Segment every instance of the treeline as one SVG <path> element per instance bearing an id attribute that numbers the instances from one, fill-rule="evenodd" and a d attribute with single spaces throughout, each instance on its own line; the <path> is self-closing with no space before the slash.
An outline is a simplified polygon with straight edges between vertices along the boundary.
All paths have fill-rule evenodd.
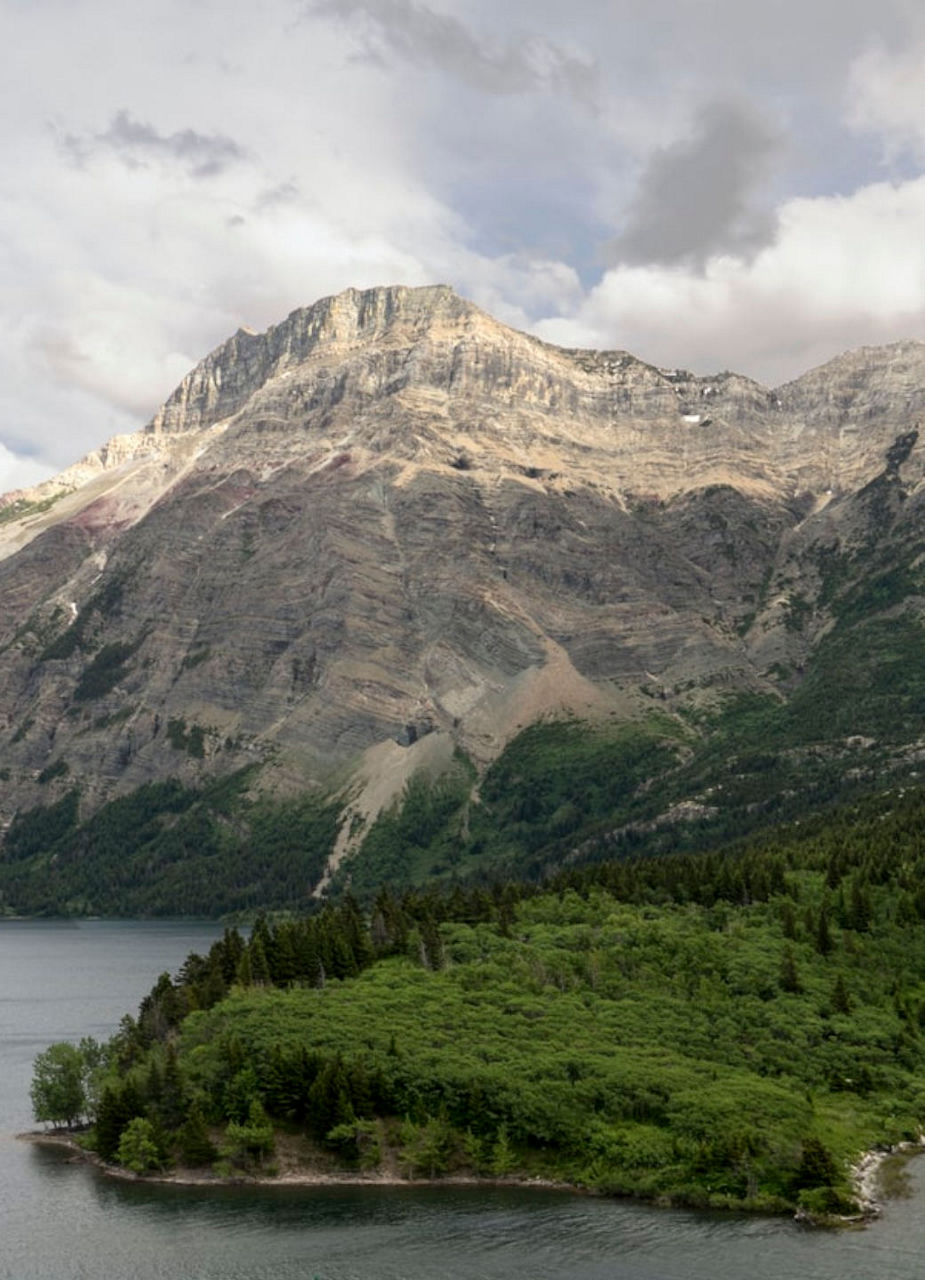
<path id="1" fill-rule="evenodd" d="M 81 822 L 78 789 L 72 788 L 60 801 L 16 815 L 0 851 L 0 903 L 24 914 L 157 916 L 178 915 L 210 917 L 275 908 L 304 909 L 320 879 L 338 831 L 341 806 L 330 798 L 312 792 L 292 799 L 250 798 L 247 793 L 255 771 L 246 768 L 195 790 L 173 779 L 145 785 L 111 802 Z"/>
<path id="2" fill-rule="evenodd" d="M 68 1120 L 86 1111 L 93 1124 L 90 1140 L 101 1155 L 143 1171 L 177 1162 L 239 1173 L 271 1170 L 282 1161 L 373 1168 L 386 1161 L 418 1176 L 457 1170 L 554 1177 L 609 1192 L 661 1196 L 685 1203 L 840 1211 L 852 1201 L 846 1166 L 863 1148 L 916 1136 L 925 1122 L 925 798 L 920 792 L 886 797 L 721 854 L 611 862 L 562 870 L 543 885 L 520 882 L 379 894 L 364 907 L 350 894 L 303 919 L 258 919 L 248 939 L 230 928 L 205 956 L 190 956 L 175 978 L 164 975 L 110 1043 L 83 1066 L 86 1105 L 39 1118 Z"/>
<path id="3" fill-rule="evenodd" d="M 705 853 L 736 842 L 759 841 L 763 833 L 818 813 L 824 823 L 837 808 L 876 795 L 891 772 L 902 774 L 895 759 L 866 742 L 791 749 L 783 732 L 770 732 L 787 710 L 774 698 L 743 695 L 695 729 L 700 738 L 685 737 L 668 717 L 653 714 L 644 722 L 617 728 L 596 727 L 571 720 L 545 721 L 528 727 L 513 739 L 481 779 L 474 799 L 471 777 L 459 763 L 442 779 L 414 778 L 398 801 L 375 821 L 352 858 L 343 862 L 331 886 L 334 893 L 349 885 L 366 902 L 383 883 L 400 890 L 429 883 L 491 883 L 499 878 L 542 883 L 561 866 L 608 861 L 636 861 L 650 855 Z M 705 802 L 668 819 L 665 813 L 694 795 Z"/>
<path id="4" fill-rule="evenodd" d="M 394 804 L 378 816 L 334 875 L 328 890 L 334 897 L 348 887 L 367 905 L 384 883 L 399 891 L 432 884 L 488 884 L 499 878 L 541 882 L 561 866 L 708 851 L 733 841 L 754 840 L 779 826 L 869 794 L 900 768 L 896 754 L 863 740 L 794 748 L 780 725 L 793 710 L 773 698 L 744 694 L 689 729 L 656 712 L 634 725 L 592 726 L 569 719 L 536 723 L 517 735 L 477 782 L 473 764 L 459 752 L 441 778 L 414 777 Z M 203 915 L 306 909 L 328 861 L 343 817 L 343 798 L 312 792 L 288 799 L 252 798 L 255 770 L 250 767 L 193 790 L 173 780 L 145 785 L 82 820 L 76 787 L 57 801 L 16 815 L 0 848 L 0 909 L 30 914 Z M 678 805 L 693 796 L 703 798 L 699 806 Z"/>

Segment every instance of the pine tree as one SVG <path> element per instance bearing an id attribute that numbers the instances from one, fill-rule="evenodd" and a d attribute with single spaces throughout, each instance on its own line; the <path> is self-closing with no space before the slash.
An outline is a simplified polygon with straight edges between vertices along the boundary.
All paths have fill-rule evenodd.
<path id="1" fill-rule="evenodd" d="M 236 979 L 238 965 L 245 950 L 245 943 L 240 933 L 235 929 L 226 929 L 222 939 L 214 945 L 210 953 L 210 957 L 214 953 L 219 965 L 223 981 L 226 988 Z"/>
<path id="2" fill-rule="evenodd" d="M 828 904 L 824 902 L 820 908 L 817 923 L 815 938 L 816 950 L 823 956 L 828 956 L 834 948 L 834 944 L 829 925 L 829 911 Z"/>
<path id="3" fill-rule="evenodd" d="M 794 1179 L 794 1189 L 799 1189 L 830 1186 L 837 1180 L 837 1170 L 833 1156 L 817 1137 L 811 1136 L 803 1140 L 801 1161 Z"/>
<path id="4" fill-rule="evenodd" d="M 295 949 L 293 945 L 291 927 L 284 924 L 274 930 L 267 958 L 270 977 L 275 986 L 285 987 L 297 977 L 297 962 Z"/>
<path id="5" fill-rule="evenodd" d="M 163 1072 L 161 1100 L 158 1113 L 165 1127 L 170 1130 L 176 1129 L 183 1121 L 188 1107 L 175 1044 L 171 1041 L 167 1045 Z"/>
<path id="6" fill-rule="evenodd" d="M 271 976 L 265 948 L 261 936 L 252 937 L 248 949 L 253 986 L 271 986 Z"/>
<path id="7" fill-rule="evenodd" d="M 869 890 L 856 876 L 852 882 L 848 912 L 849 922 L 849 927 L 858 932 L 867 932 L 870 928 L 873 915 L 873 906 Z"/>
<path id="8" fill-rule="evenodd" d="M 104 1088 L 98 1107 L 95 1128 L 95 1150 L 104 1161 L 112 1161 L 116 1156 L 122 1131 L 131 1120 L 144 1115 L 144 1102 L 133 1082 L 129 1079 L 120 1084 L 108 1085 Z"/>
<path id="9" fill-rule="evenodd" d="M 833 1011 L 838 1014 L 847 1015 L 851 1013 L 851 1003 L 844 980 L 843 974 L 839 973 L 832 991 L 831 1002 Z"/>
<path id="10" fill-rule="evenodd" d="M 310 1129 L 318 1139 L 324 1140 L 330 1131 L 340 1125 L 352 1122 L 356 1118 L 349 1096 L 349 1083 L 342 1059 L 337 1055 L 325 1064 L 311 1087 L 308 1097 L 308 1118 Z"/>
<path id="11" fill-rule="evenodd" d="M 241 987 L 251 987 L 253 984 L 253 975 L 249 950 L 245 950 L 240 958 L 236 969 L 235 980 Z"/>
<path id="12" fill-rule="evenodd" d="M 211 1140 L 201 1109 L 198 1104 L 194 1104 L 178 1134 L 180 1158 L 185 1165 L 194 1168 L 211 1165 L 217 1158 L 218 1152 Z"/>
<path id="13" fill-rule="evenodd" d="M 782 932 L 787 939 L 791 940 L 795 940 L 796 936 L 796 918 L 792 902 L 789 898 L 785 898 L 782 902 L 780 908 L 780 915 Z"/>
<path id="14" fill-rule="evenodd" d="M 434 919 L 430 914 L 421 920 L 419 928 L 420 936 L 420 953 L 421 963 L 427 968 L 434 970 L 442 969 L 445 961 L 442 941 L 438 927 Z"/>
<path id="15" fill-rule="evenodd" d="M 779 979 L 779 985 L 783 991 L 794 994 L 799 994 L 803 989 L 800 980 L 794 954 L 792 948 L 788 946 L 784 950 L 782 955 Z"/>

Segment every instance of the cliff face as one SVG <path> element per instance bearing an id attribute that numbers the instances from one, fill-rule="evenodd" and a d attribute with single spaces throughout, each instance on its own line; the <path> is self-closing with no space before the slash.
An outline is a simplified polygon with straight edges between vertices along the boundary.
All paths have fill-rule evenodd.
<path id="1" fill-rule="evenodd" d="M 277 786 L 362 776 L 375 808 L 420 764 L 446 758 L 456 743 L 484 763 L 520 725 L 560 708 L 594 716 L 632 717 L 656 699 L 670 713 L 738 689 L 790 693 L 835 622 L 847 592 L 901 562 L 910 574 L 908 591 L 883 607 L 916 611 L 924 450 L 915 426 L 925 398 L 925 345 L 913 343 L 849 354 L 774 392 L 728 372 L 709 379 L 646 365 L 625 352 L 562 351 L 504 327 L 444 287 L 351 291 L 298 312 L 264 334 L 238 333 L 195 368 L 142 432 L 113 442 L 57 479 L 0 507 L 0 679 L 0 821 L 80 781 L 88 806 L 170 773 L 192 779 L 261 759 Z"/>

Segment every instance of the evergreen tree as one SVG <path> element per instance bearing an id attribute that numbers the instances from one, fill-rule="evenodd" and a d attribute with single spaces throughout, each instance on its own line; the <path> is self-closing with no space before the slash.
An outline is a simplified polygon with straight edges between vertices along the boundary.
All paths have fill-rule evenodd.
<path id="1" fill-rule="evenodd" d="M 184 1120 L 187 1108 L 184 1086 L 175 1045 L 172 1041 L 167 1044 L 162 1081 L 162 1091 L 158 1114 L 163 1124 L 170 1130 L 176 1129 Z"/>
<path id="2" fill-rule="evenodd" d="M 781 926 L 784 937 L 790 940 L 795 940 L 796 936 L 796 918 L 792 901 L 788 897 L 781 902 L 780 913 Z"/>
<path id="3" fill-rule="evenodd" d="M 432 915 L 428 914 L 420 921 L 419 927 L 420 937 L 420 954 L 421 962 L 427 969 L 438 970 L 442 968 L 445 962 L 443 944 L 438 927 Z"/>
<path id="4" fill-rule="evenodd" d="M 843 975 L 839 973 L 833 988 L 831 1000 L 833 1012 L 843 1015 L 849 1015 L 852 1009 L 850 998 L 848 994 Z"/>
<path id="5" fill-rule="evenodd" d="M 246 988 L 250 987 L 254 985 L 250 950 L 246 949 L 241 956 L 238 962 L 235 975 L 235 982 L 239 985 Z"/>
<path id="6" fill-rule="evenodd" d="M 297 966 L 296 955 L 292 940 L 291 926 L 283 924 L 273 931 L 270 949 L 267 954 L 268 968 L 273 985 L 283 987 L 294 981 L 297 975 Z"/>
<path id="7" fill-rule="evenodd" d="M 816 925 L 815 940 L 816 949 L 822 957 L 829 955 L 834 948 L 834 944 L 829 925 L 829 911 L 828 904 L 824 902 L 820 908 Z"/>
<path id="8" fill-rule="evenodd" d="M 94 1131 L 96 1152 L 106 1162 L 116 1158 L 121 1134 L 131 1120 L 144 1115 L 146 1105 L 134 1083 L 129 1077 L 120 1083 L 106 1085 L 103 1090 L 98 1109 Z"/>
<path id="9" fill-rule="evenodd" d="M 178 1145 L 181 1161 L 189 1167 L 196 1168 L 210 1165 L 216 1160 L 218 1153 L 209 1135 L 202 1111 L 198 1104 L 194 1104 L 190 1109 L 187 1117 L 178 1134 Z"/>
<path id="10" fill-rule="evenodd" d="M 794 1186 L 795 1190 L 832 1186 L 837 1180 L 837 1169 L 833 1156 L 817 1136 L 810 1136 L 803 1140 L 801 1160 L 794 1178 Z"/>
<path id="11" fill-rule="evenodd" d="M 246 1120 L 229 1122 L 221 1152 L 224 1157 L 240 1163 L 254 1162 L 259 1165 L 263 1163 L 264 1157 L 272 1152 L 274 1147 L 274 1133 L 266 1113 L 259 1100 L 253 1099 L 250 1105 Z"/>
<path id="12" fill-rule="evenodd" d="M 236 929 L 226 929 L 222 939 L 213 946 L 210 956 L 214 953 L 219 965 L 223 981 L 226 988 L 235 981 L 238 965 L 245 949 L 244 939 Z"/>
<path id="13" fill-rule="evenodd" d="M 873 916 L 873 908 L 871 896 L 868 887 L 862 884 L 857 875 L 852 880 L 848 912 L 848 927 L 858 932 L 867 932 L 870 928 Z"/>
<path id="14" fill-rule="evenodd" d="M 252 984 L 259 986 L 271 986 L 271 975 L 265 947 L 261 936 L 256 936 L 251 939 L 247 952 L 250 964 Z"/>
<path id="15" fill-rule="evenodd" d="M 256 1072 L 252 1066 L 247 1065 L 235 1073 L 225 1084 L 222 1096 L 222 1113 L 227 1119 L 243 1123 L 246 1119 L 252 1102 L 259 1097 L 260 1086 Z"/>
<path id="16" fill-rule="evenodd" d="M 799 994 L 803 989 L 800 980 L 794 954 L 791 946 L 786 946 L 782 954 L 779 978 L 779 984 L 782 990 L 788 993 Z"/>
<path id="17" fill-rule="evenodd" d="M 308 1124 L 314 1136 L 323 1141 L 330 1131 L 340 1125 L 353 1122 L 356 1118 L 349 1096 L 349 1081 L 341 1057 L 337 1055 L 326 1063 L 319 1073 L 308 1094 Z"/>

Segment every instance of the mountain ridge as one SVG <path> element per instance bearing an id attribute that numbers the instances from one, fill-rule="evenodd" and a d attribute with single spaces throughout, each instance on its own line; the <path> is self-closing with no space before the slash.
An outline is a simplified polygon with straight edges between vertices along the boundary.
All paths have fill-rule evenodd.
<path id="1" fill-rule="evenodd" d="M 799 706 L 817 659 L 836 640 L 856 646 L 871 618 L 892 618 L 915 630 L 920 618 L 924 457 L 915 418 L 925 400 L 925 343 L 849 353 L 775 391 L 731 373 L 706 378 L 653 367 L 625 353 L 563 350 L 500 324 L 444 286 L 395 287 L 322 298 L 259 336 L 240 331 L 199 363 L 141 432 L 114 440 L 45 486 L 7 499 L 0 511 L 0 588 L 8 609 L 0 624 L 0 822 L 61 797 L 79 780 L 83 813 L 171 776 L 196 787 L 258 763 L 262 786 L 282 795 L 335 786 L 348 798 L 335 861 L 355 849 L 363 831 L 419 771 L 440 774 L 460 749 L 483 771 L 517 733 L 543 717 L 572 715 L 594 723 L 640 723 L 657 707 L 683 735 L 696 717 L 741 693 Z"/>
<path id="2" fill-rule="evenodd" d="M 748 390 L 753 404 L 783 406 L 782 394 L 797 407 L 805 399 L 800 391 L 809 381 L 824 380 L 837 371 L 850 388 L 829 397 L 828 416 L 848 417 L 851 409 L 850 383 L 856 378 L 859 361 L 876 368 L 897 363 L 891 357 L 917 354 L 925 365 L 925 343 L 909 340 L 878 347 L 865 346 L 839 355 L 777 388 L 768 388 L 748 377 L 726 371 L 710 375 L 694 375 L 682 369 L 660 368 L 621 350 L 608 351 L 562 348 L 497 322 L 443 284 L 418 288 L 395 286 L 361 291 L 350 289 L 291 312 L 285 320 L 261 333 L 241 328 L 197 363 L 154 415 L 139 431 L 113 438 L 60 473 L 38 485 L 0 495 L 0 511 L 17 502 L 34 503 L 66 489 L 77 488 L 102 471 L 121 467 L 147 452 L 159 457 L 165 443 L 157 437 L 197 431 L 231 416 L 241 403 L 275 376 L 304 361 L 325 339 L 337 346 L 337 320 L 349 317 L 348 303 L 355 304 L 354 328 L 359 336 L 371 315 L 387 321 L 395 317 L 397 298 L 433 299 L 458 319 L 489 321 L 493 328 L 544 351 L 564 357 L 586 372 L 603 370 L 611 374 L 626 366 L 647 371 L 675 390 L 683 420 L 696 417 L 696 402 L 714 394 L 717 384 L 731 382 L 741 390 Z M 272 372 L 262 374 L 257 388 L 247 378 L 261 362 L 253 356 L 268 347 L 275 362 Z M 227 394 L 225 371 L 230 366 L 244 371 L 246 390 Z M 925 401 L 919 377 L 907 398 L 906 408 L 911 415 L 919 411 Z M 871 415 L 870 405 L 861 406 L 866 417 Z M 372 336 L 381 337 L 381 324 Z"/>

